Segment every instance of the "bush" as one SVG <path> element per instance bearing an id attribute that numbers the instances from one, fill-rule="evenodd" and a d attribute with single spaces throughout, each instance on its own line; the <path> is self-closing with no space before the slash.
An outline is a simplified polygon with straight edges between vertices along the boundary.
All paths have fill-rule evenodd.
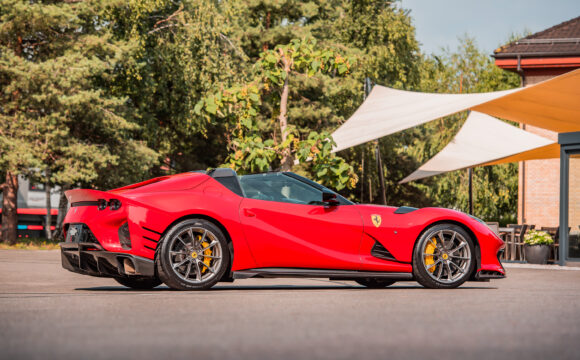
<path id="1" fill-rule="evenodd" d="M 534 245 L 548 245 L 553 244 L 554 240 L 552 239 L 551 235 L 544 231 L 542 231 L 530 230 L 524 237 L 524 243 L 531 246 Z"/>
<path id="2" fill-rule="evenodd" d="M 18 238 L 16 243 L 11 245 L 10 244 L 0 243 L 0 250 L 55 250 L 60 249 L 57 241 L 49 241 L 45 238 Z"/>

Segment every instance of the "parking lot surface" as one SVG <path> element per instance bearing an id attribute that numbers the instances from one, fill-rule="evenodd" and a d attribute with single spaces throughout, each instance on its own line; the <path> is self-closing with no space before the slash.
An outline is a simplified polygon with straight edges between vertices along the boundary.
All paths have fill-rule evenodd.
<path id="1" fill-rule="evenodd" d="M 469 282 L 454 290 L 427 290 L 412 282 L 402 282 L 381 290 L 366 289 L 351 282 L 340 282 L 317 279 L 258 279 L 238 280 L 232 284 L 220 284 L 208 292 L 176 292 L 162 286 L 152 291 L 133 291 L 119 285 L 111 279 L 95 278 L 73 274 L 61 268 L 59 251 L 32 251 L 0 250 L 0 354 L 3 359 L 35 358 L 50 359 L 105 359 L 116 358 L 139 359 L 159 358 L 226 359 L 537 359 L 580 359 L 580 272 L 545 269 L 509 268 L 507 279 L 485 283 Z"/>

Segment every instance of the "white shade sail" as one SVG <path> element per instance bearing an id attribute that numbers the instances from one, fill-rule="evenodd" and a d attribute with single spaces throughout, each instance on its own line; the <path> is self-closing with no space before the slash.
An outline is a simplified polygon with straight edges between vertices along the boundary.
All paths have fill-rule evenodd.
<path id="1" fill-rule="evenodd" d="M 348 120 L 331 135 L 338 146 L 334 147 L 335 152 L 413 127 L 464 110 L 519 90 L 518 89 L 489 93 L 465 94 L 446 94 L 424 93 L 400 90 L 375 85 L 366 100 Z"/>
<path id="2" fill-rule="evenodd" d="M 338 151 L 373 140 L 461 111 L 470 109 L 505 119 L 528 124 L 559 132 L 580 131 L 580 69 L 528 87 L 489 93 L 461 94 L 443 94 L 423 93 L 392 89 L 377 85 L 353 115 L 331 135 L 337 144 L 333 151 Z"/>
<path id="3" fill-rule="evenodd" d="M 519 159 L 524 160 L 530 158 L 546 158 L 559 156 L 559 145 L 554 141 L 520 129 L 488 115 L 472 111 L 460 130 L 447 146 L 418 169 L 399 183 L 404 183 L 443 173 L 490 163 L 500 163 L 510 161 L 510 158 L 517 155 Z M 555 146 L 556 151 L 552 151 Z"/>

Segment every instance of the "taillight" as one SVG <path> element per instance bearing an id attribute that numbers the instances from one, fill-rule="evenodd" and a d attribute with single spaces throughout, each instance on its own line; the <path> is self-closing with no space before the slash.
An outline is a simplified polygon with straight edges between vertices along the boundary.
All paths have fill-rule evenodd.
<path id="1" fill-rule="evenodd" d="M 118 210 L 121 206 L 121 202 L 117 199 L 111 199 L 109 202 L 110 211 L 111 210 Z"/>
<path id="2" fill-rule="evenodd" d="M 98 209 L 101 210 L 105 210 L 107 206 L 107 200 L 103 199 L 99 199 L 98 202 Z"/>

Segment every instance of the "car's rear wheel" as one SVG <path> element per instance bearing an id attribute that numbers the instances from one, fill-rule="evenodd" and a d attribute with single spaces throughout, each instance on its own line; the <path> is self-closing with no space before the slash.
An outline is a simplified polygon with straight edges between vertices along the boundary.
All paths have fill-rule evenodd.
<path id="1" fill-rule="evenodd" d="M 170 288 L 182 290 L 198 290 L 209 289 L 221 279 L 226 271 L 229 263 L 229 252 L 225 236 L 219 228 L 209 221 L 201 219 L 189 219 L 181 222 L 172 227 L 162 239 L 156 259 L 156 264 L 159 277 Z"/>
<path id="2" fill-rule="evenodd" d="M 473 241 L 469 235 L 464 229 L 457 225 L 451 224 L 438 224 L 427 229 L 419 239 L 415 247 L 413 258 L 413 273 L 417 281 L 422 285 L 429 288 L 455 288 L 459 286 L 469 279 L 475 267 L 475 251 Z"/>
<path id="3" fill-rule="evenodd" d="M 368 288 L 378 289 L 387 287 L 395 283 L 396 281 L 386 279 L 366 278 L 363 278 L 355 280 L 355 282 Z"/>
<path id="4" fill-rule="evenodd" d="M 122 285 L 133 289 L 142 290 L 149 290 L 154 288 L 162 284 L 160 280 L 156 278 L 151 278 L 129 277 L 117 277 L 113 279 L 115 279 L 118 283 Z"/>

